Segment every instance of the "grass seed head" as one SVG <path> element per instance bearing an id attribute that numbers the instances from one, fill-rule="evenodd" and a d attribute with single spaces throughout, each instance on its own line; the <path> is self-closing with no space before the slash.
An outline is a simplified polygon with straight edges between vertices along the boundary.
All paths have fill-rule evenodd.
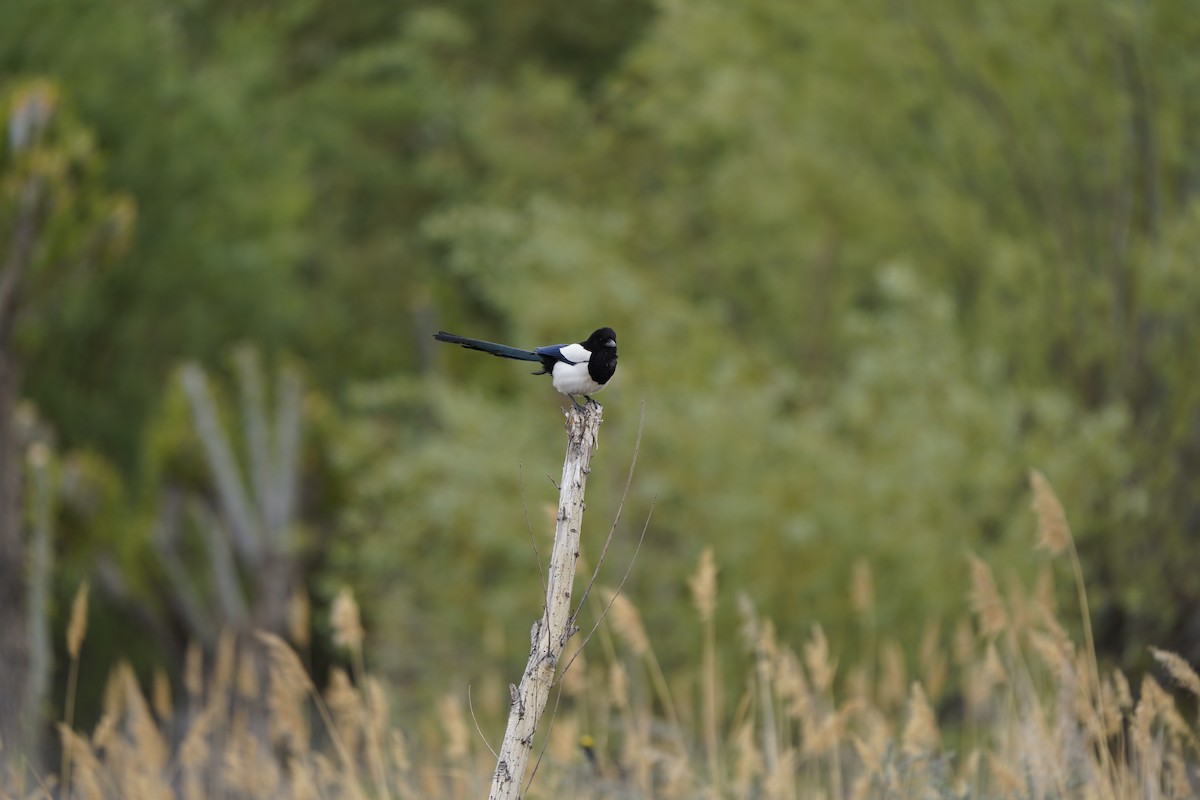
<path id="1" fill-rule="evenodd" d="M 1054 617 L 1056 608 L 1053 572 L 1049 564 L 1043 564 L 1038 572 L 1033 591 L 1033 600 L 1043 616 Z"/>
<path id="2" fill-rule="evenodd" d="M 717 570 L 713 556 L 713 551 L 711 547 L 707 547 L 702 551 L 697 570 L 688 580 L 694 604 L 703 622 L 711 621 L 715 609 L 717 590 Z"/>
<path id="3" fill-rule="evenodd" d="M 824 756 L 832 753 L 834 749 L 840 746 L 844 718 L 839 712 L 825 715 L 816 721 L 807 721 L 803 726 L 804 731 L 803 752 L 806 757 L 810 758 Z"/>
<path id="4" fill-rule="evenodd" d="M 165 722 L 170 720 L 173 715 L 172 693 L 170 680 L 166 672 L 160 667 L 154 670 L 153 677 L 152 692 L 153 706 L 155 713 L 159 719 Z"/>
<path id="5" fill-rule="evenodd" d="M 104 713 L 99 721 L 93 731 L 92 738 L 92 746 L 95 751 L 100 752 L 108 748 L 119 735 L 118 726 L 119 720 Z"/>
<path id="6" fill-rule="evenodd" d="M 293 756 L 288 762 L 287 777 L 288 792 L 286 796 L 294 800 L 319 800 L 321 793 L 316 784 L 314 776 L 304 760 Z"/>
<path id="7" fill-rule="evenodd" d="M 326 703 L 332 714 L 337 734 L 350 752 L 356 752 L 361 739 L 367 712 L 361 695 L 353 685 L 347 672 L 338 666 L 330 669 L 328 685 L 325 694 Z"/>
<path id="8" fill-rule="evenodd" d="M 1134 751 L 1144 763 L 1152 763 L 1158 755 L 1155 742 L 1156 738 L 1153 731 L 1155 720 L 1170 702 L 1170 698 L 1150 675 L 1146 675 L 1142 680 L 1140 697 L 1134 709 L 1130 735 L 1134 746 Z"/>
<path id="9" fill-rule="evenodd" d="M 127 661 L 118 666 L 124 686 L 126 724 L 133 737 L 140 763 L 150 768 L 151 772 L 157 774 L 163 771 L 170 757 L 170 747 L 164 736 L 155 723 L 147 703 L 138 684 L 135 672 Z"/>
<path id="10" fill-rule="evenodd" d="M 270 714 L 268 719 L 270 734 L 274 742 L 290 742 L 298 753 L 307 749 L 309 737 L 307 720 L 304 710 L 305 699 L 313 690 L 312 682 L 294 650 L 278 635 L 260 630 L 255 636 L 266 648 L 268 668 L 269 688 L 267 695 L 267 703 Z"/>
<path id="11" fill-rule="evenodd" d="M 1012 767 L 993 752 L 988 752 L 987 757 L 988 770 L 991 775 L 994 787 L 998 795 L 1003 797 L 1012 796 L 1017 797 L 1024 796 L 1027 791 L 1027 787 L 1019 772 Z"/>
<path id="12" fill-rule="evenodd" d="M 602 593 L 606 601 L 610 604 L 609 611 L 613 628 L 619 637 L 623 638 L 636 656 L 641 657 L 650 651 L 650 643 L 639 613 L 636 608 L 626 596 L 606 588 Z"/>
<path id="13" fill-rule="evenodd" d="M 78 659 L 87 629 L 89 584 L 85 579 L 79 586 L 73 600 L 66 638 L 68 654 L 73 661 Z"/>
<path id="14" fill-rule="evenodd" d="M 780 651 L 775 670 L 777 690 L 787 713 L 794 719 L 799 719 L 809 713 L 812 703 L 808 682 L 801 667 L 797 656 L 791 648 L 783 647 Z"/>
<path id="15" fill-rule="evenodd" d="M 333 630 L 333 641 L 336 646 L 357 650 L 362 644 L 364 633 L 360 618 L 359 607 L 354 598 L 352 591 L 346 586 L 339 590 L 334 600 L 331 612 L 331 626 Z"/>
<path id="16" fill-rule="evenodd" d="M 970 601 L 979 623 L 981 634 L 986 638 L 992 638 L 1003 632 L 1008 627 L 1008 618 L 989 566 L 975 555 L 969 555 L 971 579 Z"/>
<path id="17" fill-rule="evenodd" d="M 371 733 L 380 743 L 385 736 L 389 720 L 389 700 L 387 691 L 382 681 L 371 675 L 365 682 L 365 694 L 367 702 L 367 725 Z"/>
<path id="18" fill-rule="evenodd" d="M 753 602 L 745 592 L 739 592 L 737 596 L 737 605 L 742 622 L 739 630 L 747 651 L 752 651 L 757 647 L 759 635 L 758 629 L 759 625 L 758 615 Z"/>
<path id="19" fill-rule="evenodd" d="M 972 662 L 976 654 L 976 643 L 973 631 L 968 618 L 961 618 L 956 622 L 952 638 L 951 649 L 954 665 L 961 668 Z"/>
<path id="20" fill-rule="evenodd" d="M 887 639 L 882 646 L 881 652 L 882 668 L 878 691 L 878 701 L 881 706 L 887 709 L 894 709 L 899 707 L 904 701 L 907 695 L 908 680 L 905 655 L 899 644 L 894 639 Z"/>
<path id="21" fill-rule="evenodd" d="M 1163 780 L 1166 790 L 1165 795 L 1170 798 L 1194 798 L 1196 789 L 1192 775 L 1193 769 L 1179 747 L 1173 746 L 1167 750 L 1165 758 L 1165 766 Z"/>
<path id="22" fill-rule="evenodd" d="M 470 744 L 470 729 L 466 721 L 461 702 L 456 694 L 446 694 L 438 701 L 439 718 L 443 729 L 446 735 L 446 756 L 451 763 L 460 764 L 464 762 L 469 754 Z"/>
<path id="23" fill-rule="evenodd" d="M 738 728 L 734 735 L 733 745 L 736 755 L 734 774 L 734 784 L 741 795 L 745 796 L 755 781 L 763 772 L 763 761 L 761 751 L 757 748 L 754 725 L 748 720 Z"/>
<path id="24" fill-rule="evenodd" d="M 205 709 L 197 715 L 188 729 L 179 748 L 179 760 L 185 772 L 199 773 L 210 757 L 209 738 L 212 732 L 215 715 L 215 709 L 211 707 Z"/>
<path id="25" fill-rule="evenodd" d="M 1110 680 L 1103 683 L 1099 705 L 1099 723 L 1104 736 L 1109 737 L 1115 736 L 1121 731 L 1123 723 L 1123 717 L 1114 683 Z"/>
<path id="26" fill-rule="evenodd" d="M 911 688 L 908 718 L 902 736 L 902 748 L 905 754 L 912 756 L 932 753 L 937 749 L 939 742 L 939 734 L 933 710 L 920 683 L 914 682 Z"/>
<path id="27" fill-rule="evenodd" d="M 236 664 L 236 635 L 230 630 L 226 629 L 221 631 L 218 637 L 212 672 L 210 692 L 210 702 L 214 702 L 227 696 L 231 688 Z"/>
<path id="28" fill-rule="evenodd" d="M 958 775 L 955 788 L 956 795 L 960 797 L 967 797 L 971 794 L 970 789 L 977 783 L 982 757 L 982 753 L 978 748 L 974 748 L 963 762 Z"/>
<path id="29" fill-rule="evenodd" d="M 85 800 L 101 800 L 105 797 L 102 781 L 102 766 L 87 738 L 76 733 L 64 724 L 59 723 L 58 729 L 63 748 L 73 767 L 72 783 L 73 795 Z"/>
<path id="30" fill-rule="evenodd" d="M 1165 668 L 1172 679 L 1177 684 L 1185 689 L 1195 697 L 1200 699 L 1200 678 L 1185 659 L 1175 653 L 1151 647 L 1150 650 L 1154 658 Z"/>
<path id="31" fill-rule="evenodd" d="M 245 648 L 240 655 L 237 671 L 237 693 L 240 697 L 248 700 L 258 697 L 260 692 L 258 666 L 258 662 L 253 651 Z"/>
<path id="32" fill-rule="evenodd" d="M 394 727 L 391 732 L 391 749 L 393 766 L 400 775 L 408 776 L 411 772 L 412 767 L 407 740 L 402 730 Z"/>
<path id="33" fill-rule="evenodd" d="M 1121 670 L 1115 669 L 1111 676 L 1119 707 L 1124 711 L 1131 711 L 1134 706 L 1131 689 L 1127 678 Z"/>
<path id="34" fill-rule="evenodd" d="M 828 641 L 820 624 L 813 624 L 811 635 L 804 647 L 804 656 L 814 690 L 819 693 L 827 692 L 832 686 L 835 669 L 831 662 Z"/>
<path id="35" fill-rule="evenodd" d="M 994 643 L 990 643 L 985 651 L 984 672 L 990 687 L 1007 684 L 1008 680 L 1008 672 L 1000 657 L 999 652 Z"/>
<path id="36" fill-rule="evenodd" d="M 875 599 L 872 570 L 868 561 L 862 557 L 854 562 L 852 570 L 851 595 L 852 605 L 855 611 L 864 615 L 869 614 L 874 609 Z"/>
<path id="37" fill-rule="evenodd" d="M 1048 481 L 1041 472 L 1033 468 L 1030 472 L 1030 483 L 1033 493 L 1032 508 L 1037 518 L 1038 533 L 1037 546 L 1048 551 L 1053 555 L 1059 555 L 1070 547 L 1071 536 L 1064 509 Z"/>
<path id="38" fill-rule="evenodd" d="M 311 615 L 311 604 L 306 589 L 301 585 L 297 585 L 293 590 L 289 599 L 288 610 L 288 632 L 292 642 L 299 648 L 306 648 L 310 645 Z"/>

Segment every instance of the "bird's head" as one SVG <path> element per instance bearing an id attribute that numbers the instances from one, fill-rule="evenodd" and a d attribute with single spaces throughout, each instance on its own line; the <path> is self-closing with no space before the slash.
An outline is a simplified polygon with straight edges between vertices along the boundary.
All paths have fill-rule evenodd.
<path id="1" fill-rule="evenodd" d="M 583 344 L 590 352 L 596 352 L 601 348 L 612 348 L 614 353 L 617 347 L 616 334 L 612 328 L 604 327 L 593 332 Z"/>

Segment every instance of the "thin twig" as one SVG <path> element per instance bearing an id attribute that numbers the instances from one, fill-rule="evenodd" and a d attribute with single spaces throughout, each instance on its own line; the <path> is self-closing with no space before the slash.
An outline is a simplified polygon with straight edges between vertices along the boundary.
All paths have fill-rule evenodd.
<path id="1" fill-rule="evenodd" d="M 496 752 L 491 746 L 481 728 L 474 711 L 471 693 L 471 685 L 468 683 L 467 690 L 468 707 L 477 732 L 480 738 L 491 753 L 494 759 L 499 757 Z"/>
<path id="2" fill-rule="evenodd" d="M 621 499 L 612 524 L 590 579 L 580 599 L 575 612 L 572 616 L 572 622 L 576 619 L 582 608 L 597 578 L 615 534 L 615 530 L 620 520 L 632 482 L 639 454 L 645 419 L 645 401 L 643 400 L 640 420 L 626 483 L 624 487 Z"/>
<path id="3" fill-rule="evenodd" d="M 555 705 L 551 713 L 546 735 L 525 788 L 527 792 L 539 767 L 549 742 L 549 733 L 552 729 L 561 699 L 562 691 L 562 683 L 561 676 L 566 674 L 584 647 L 597 630 L 628 579 L 638 555 L 646 534 L 656 499 L 652 503 L 636 547 L 627 569 L 608 604 L 600 614 L 595 624 L 572 655 L 563 668 L 557 685 L 558 689 Z"/>
<path id="4" fill-rule="evenodd" d="M 571 665 L 606 617 L 615 599 L 621 592 L 630 575 L 639 553 L 645 537 L 656 502 L 656 498 L 653 498 L 651 505 L 634 553 L 627 568 L 612 597 L 597 619 L 593 627 L 584 638 L 575 652 L 568 661 L 563 671 L 564 673 Z"/>
<path id="5" fill-rule="evenodd" d="M 645 413 L 645 402 L 643 399 L 640 419 L 629 471 L 620 502 L 596 565 L 575 611 L 570 618 L 570 626 L 574 627 L 580 611 L 598 577 L 601 568 L 614 537 L 616 528 L 619 523 L 631 485 L 640 450 L 640 443 L 644 429 Z M 594 627 L 560 673 L 555 705 L 551 713 L 547 729 L 547 734 L 525 787 L 528 790 L 543 758 L 557 714 L 562 692 L 561 676 L 565 674 L 581 651 L 583 646 L 595 631 Z M 621 588 L 629 576 L 648 527 L 649 514 L 633 557 L 620 584 Z"/>

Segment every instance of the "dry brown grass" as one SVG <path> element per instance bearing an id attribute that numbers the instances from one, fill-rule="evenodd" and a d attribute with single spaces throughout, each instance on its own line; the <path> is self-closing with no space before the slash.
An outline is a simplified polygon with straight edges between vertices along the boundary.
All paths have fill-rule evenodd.
<path id="1" fill-rule="evenodd" d="M 836 645 L 815 625 L 804 642 L 785 643 L 745 596 L 741 600 L 746 671 L 740 695 L 724 703 L 717 670 L 719 641 L 713 614 L 719 600 L 716 564 L 706 550 L 690 583 L 697 616 L 698 667 L 676 675 L 664 674 L 638 610 L 630 598 L 604 590 L 593 611 L 611 604 L 611 615 L 566 677 L 552 727 L 534 745 L 541 758 L 527 798 L 1096 798 L 1194 798 L 1200 742 L 1196 725 L 1152 676 L 1143 676 L 1134 691 L 1124 673 L 1099 669 L 1088 640 L 1075 643 L 1055 611 L 1046 570 L 1027 587 L 998 588 L 988 564 L 973 555 L 962 565 L 973 580 L 970 615 L 949 626 L 932 626 L 910 659 L 896 642 L 883 638 L 870 664 L 839 665 Z M 189 650 L 180 701 L 173 703 L 164 676 L 155 676 L 149 703 L 127 665 L 114 669 L 99 724 L 90 733 L 59 725 L 72 797 L 87 798 L 480 798 L 486 794 L 495 759 L 475 724 L 465 690 L 439 700 L 435 719 L 413 727 L 396 722 L 383 684 L 365 672 L 358 607 L 347 591 L 335 603 L 333 630 L 350 657 L 319 692 L 292 646 L 278 636 L 222 637 L 204 670 L 199 647 Z M 1072 575 L 1080 575 L 1068 526 L 1047 482 L 1035 472 L 1033 486 L 1041 546 L 1048 558 L 1069 557 Z M 1195 700 L 1200 699 L 1200 677 L 1181 656 L 1154 649 L 1163 674 Z M 874 614 L 870 567 L 859 563 L 848 586 L 856 612 L 869 620 Z M 52 797 L 58 780 L 53 775 L 27 781 L 12 797 Z M 484 729 L 495 735 L 504 704 L 484 699 Z M 82 622 L 71 625 L 71 655 L 79 655 L 85 631 Z M 483 682 L 501 688 L 499 675 Z"/>

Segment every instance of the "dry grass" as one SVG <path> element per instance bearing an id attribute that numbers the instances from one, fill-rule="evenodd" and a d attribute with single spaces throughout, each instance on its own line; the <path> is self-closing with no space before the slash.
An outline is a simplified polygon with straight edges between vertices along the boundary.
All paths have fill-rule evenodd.
<path id="1" fill-rule="evenodd" d="M 1196 722 L 1151 675 L 1140 679 L 1135 692 L 1121 671 L 1101 672 L 1089 644 L 1073 642 L 1054 610 L 1047 569 L 1030 586 L 999 589 L 986 562 L 972 556 L 962 565 L 973 580 L 969 615 L 947 629 L 932 625 L 911 658 L 892 640 L 870 641 L 870 664 L 843 666 L 819 625 L 796 645 L 778 640 L 774 626 L 743 596 L 741 640 L 747 666 L 741 696 L 725 704 L 717 675 L 717 566 L 706 550 L 690 585 L 697 616 L 698 666 L 685 674 L 665 675 L 632 599 L 604 591 L 593 610 L 612 604 L 608 620 L 565 678 L 553 725 L 534 746 L 542 755 L 527 798 L 1018 798 L 1195 798 L 1200 747 Z M 495 759 L 475 725 L 465 691 L 443 698 L 431 723 L 414 729 L 394 723 L 385 687 L 364 670 L 358 607 L 347 591 L 335 603 L 333 630 L 350 655 L 349 670 L 335 669 L 319 692 L 292 647 L 279 636 L 223 637 L 203 669 L 199 647 L 189 651 L 182 700 L 173 704 L 164 675 L 155 678 L 149 703 L 127 665 L 114 669 L 100 722 L 90 734 L 59 725 L 70 796 L 81 798 L 481 798 L 487 790 Z M 1068 557 L 1070 574 L 1080 575 L 1068 526 L 1047 482 L 1036 472 L 1033 483 L 1040 541 L 1047 558 Z M 1192 703 L 1200 698 L 1200 679 L 1184 658 L 1155 648 L 1151 654 Z M 875 598 L 868 564 L 859 563 L 847 588 L 857 614 L 873 620 Z M 59 797 L 54 775 L 28 780 L 12 797 Z M 484 729 L 496 734 L 504 704 L 483 700 Z M 71 625 L 71 654 L 80 654 L 83 621 Z M 498 675 L 484 682 L 503 687 Z"/>

